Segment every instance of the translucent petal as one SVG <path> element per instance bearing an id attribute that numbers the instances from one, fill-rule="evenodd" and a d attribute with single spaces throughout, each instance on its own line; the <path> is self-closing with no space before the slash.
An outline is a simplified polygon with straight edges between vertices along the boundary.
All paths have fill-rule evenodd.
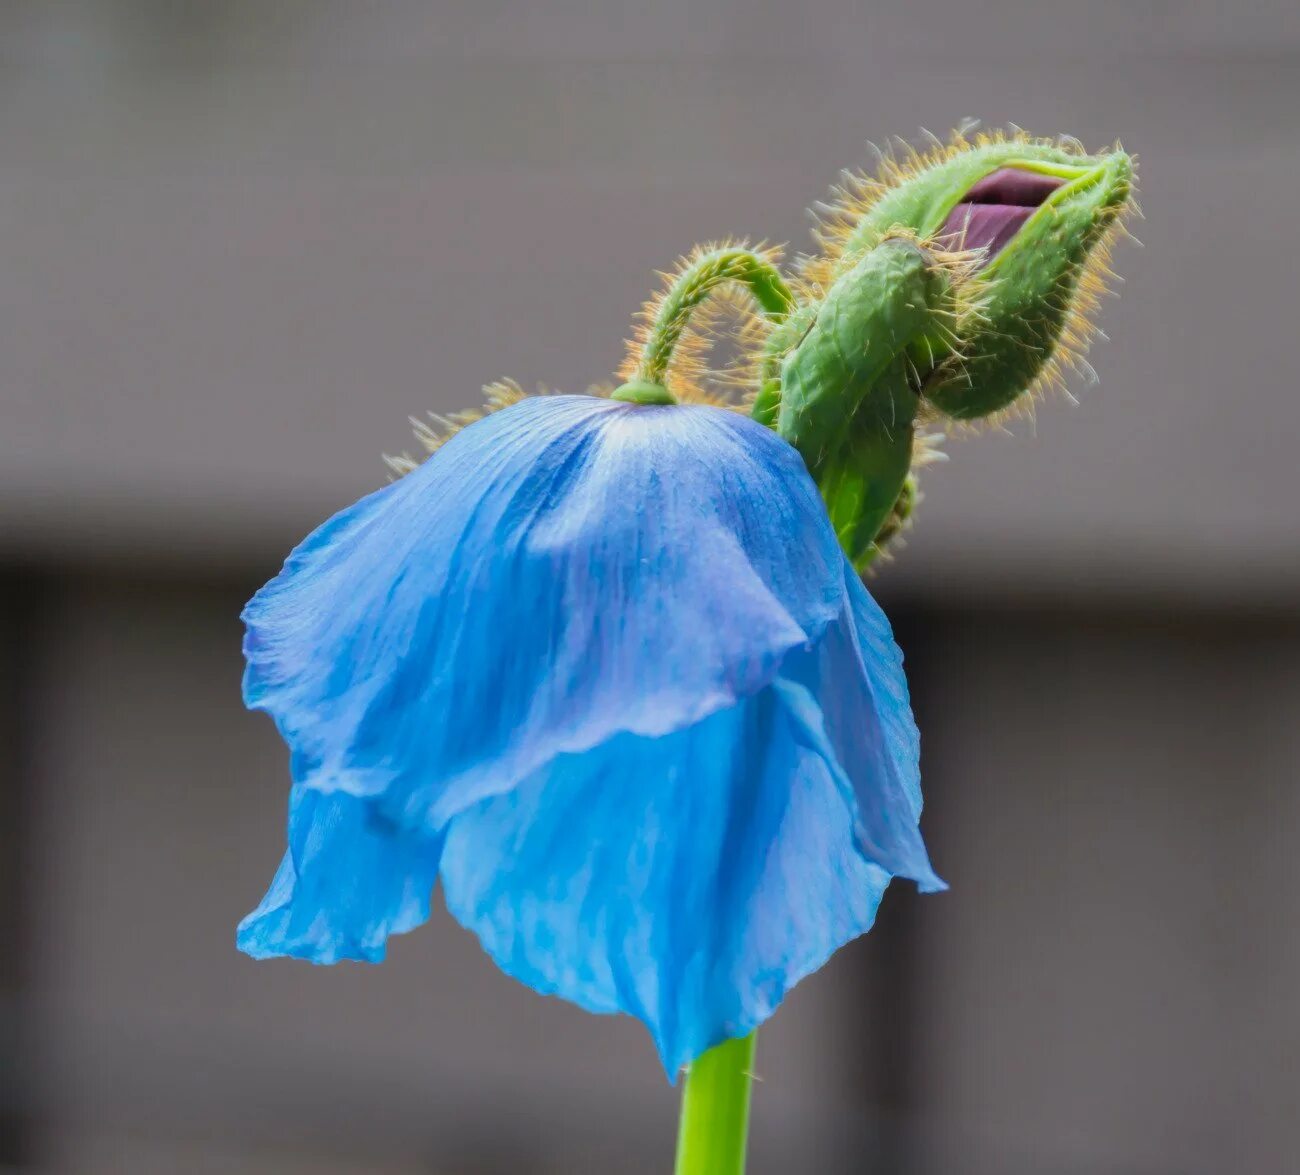
<path id="1" fill-rule="evenodd" d="M 335 516 L 304 542 L 246 608 L 246 701 L 273 714 L 291 749 L 294 779 L 315 789 L 378 797 L 390 819 L 435 830 L 473 801 L 509 788 L 558 754 L 584 751 L 623 730 L 649 736 L 673 732 L 756 692 L 771 680 L 787 651 L 815 640 L 843 606 L 842 559 L 818 495 L 796 452 L 769 431 L 730 411 L 700 406 L 639 406 L 580 396 L 527 399 L 462 431 L 415 472 Z"/>
<path id="2" fill-rule="evenodd" d="M 422 922 L 439 868 L 450 908 L 510 975 L 596 1011 L 632 1013 L 649 1026 L 669 1073 L 717 1041 L 761 1024 L 795 983 L 870 924 L 891 873 L 939 889 L 920 835 L 919 747 L 900 658 L 888 624 L 841 553 L 815 487 L 793 448 L 738 414 L 706 407 L 624 405 L 583 396 L 526 400 L 463 431 L 414 473 L 335 516 L 306 540 L 247 608 L 245 700 L 273 715 L 292 751 L 291 848 L 266 900 L 240 927 L 240 946 L 254 955 L 293 954 L 319 961 L 381 957 L 386 936 Z"/>
<path id="3" fill-rule="evenodd" d="M 290 798 L 289 847 L 268 892 L 257 909 L 241 922 L 237 931 L 237 947 L 256 958 L 287 955 L 326 965 L 347 958 L 378 962 L 384 957 L 388 936 L 409 931 L 427 920 L 440 857 L 440 842 L 420 835 L 403 833 L 374 819 L 366 804 L 344 793 L 325 794 L 295 785 Z"/>
<path id="4" fill-rule="evenodd" d="M 485 948 L 506 972 L 542 992 L 559 994 L 594 1012 L 630 1012 L 648 1026 L 670 1077 L 683 1064 L 722 1039 L 746 1033 L 770 1016 L 791 986 L 823 963 L 836 948 L 869 928 L 889 875 L 866 860 L 856 846 L 853 794 L 806 734 L 803 711 L 815 706 L 800 687 L 780 679 L 751 699 L 660 740 L 622 735 L 583 755 L 560 757 L 518 787 L 457 816 L 448 828 L 442 875 L 449 910 L 479 936 Z"/>

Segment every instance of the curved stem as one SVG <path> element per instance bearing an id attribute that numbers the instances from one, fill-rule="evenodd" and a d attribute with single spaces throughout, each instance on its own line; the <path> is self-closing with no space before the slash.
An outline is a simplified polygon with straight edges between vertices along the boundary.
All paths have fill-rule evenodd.
<path id="1" fill-rule="evenodd" d="M 755 1054 L 756 1031 L 745 1037 L 728 1040 L 704 1053 L 689 1066 L 683 1091 L 675 1175 L 744 1175 L 753 1063 Z"/>
<path id="2" fill-rule="evenodd" d="M 661 302 L 645 343 L 634 381 L 651 385 L 663 385 L 671 356 L 689 320 L 691 311 L 719 286 L 728 283 L 741 283 L 765 313 L 776 319 L 784 317 L 794 305 L 794 297 L 777 268 L 760 254 L 740 248 L 719 248 L 702 253 L 682 269 Z"/>

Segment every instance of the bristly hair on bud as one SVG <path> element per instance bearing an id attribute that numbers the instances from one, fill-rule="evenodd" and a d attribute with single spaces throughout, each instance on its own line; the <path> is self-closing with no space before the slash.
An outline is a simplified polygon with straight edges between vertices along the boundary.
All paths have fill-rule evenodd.
<path id="1" fill-rule="evenodd" d="M 1092 320 L 1114 274 L 1109 265 L 1113 241 L 1138 210 L 1133 193 L 1135 160 L 1117 144 L 1110 152 L 1091 156 L 1074 137 L 1036 138 L 1018 129 L 973 133 L 963 127 L 943 142 L 931 134 L 923 150 L 900 142 L 879 153 L 878 173 L 846 172 L 829 201 L 814 208 L 819 254 L 796 259 L 802 282 L 824 286 L 899 225 L 982 256 L 976 283 L 985 287 L 985 297 L 973 298 L 985 320 L 962 323 L 963 345 L 929 375 L 923 390 L 922 419 L 940 418 L 963 425 L 1030 413 L 1044 389 L 1063 386 L 1063 372 L 1070 368 L 1093 378 L 1084 356 L 1096 330 Z"/>

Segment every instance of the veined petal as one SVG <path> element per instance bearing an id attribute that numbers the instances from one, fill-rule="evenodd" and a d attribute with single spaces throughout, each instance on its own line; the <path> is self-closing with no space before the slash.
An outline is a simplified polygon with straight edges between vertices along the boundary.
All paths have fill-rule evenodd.
<path id="1" fill-rule="evenodd" d="M 290 792 L 289 848 L 260 906 L 241 922 L 237 931 L 237 947 L 256 958 L 290 955 L 326 965 L 346 958 L 377 962 L 384 957 L 388 936 L 411 930 L 427 920 L 440 857 L 440 841 L 379 824 L 363 802 L 343 793 L 325 794 L 297 785 Z"/>
<path id="2" fill-rule="evenodd" d="M 436 831 L 459 811 L 528 777 L 553 758 L 598 746 L 621 731 L 652 737 L 669 734 L 757 692 L 771 681 L 788 650 L 813 642 L 843 607 L 842 558 L 819 497 L 796 452 L 768 430 L 732 412 L 701 406 L 639 406 L 580 396 L 529 398 L 462 431 L 413 473 L 340 513 L 307 539 L 245 609 L 246 702 L 273 714 L 291 748 L 294 779 L 311 788 L 376 798 L 391 820 Z"/>
<path id="3" fill-rule="evenodd" d="M 836 948 L 869 928 L 890 875 L 863 857 L 855 833 L 855 799 L 842 774 L 807 737 L 802 687 L 780 678 L 757 694 L 684 730 L 656 739 L 623 734 L 580 756 L 561 756 L 515 788 L 459 814 L 449 824 L 441 874 L 449 908 L 505 971 L 541 992 L 558 994 L 594 1012 L 629 1012 L 648 1026 L 670 1079 L 682 1065 L 725 1038 L 743 1035 L 768 1018 L 795 982 L 820 967 Z"/>
<path id="4" fill-rule="evenodd" d="M 441 874 L 449 907 L 511 976 L 596 1011 L 632 1013 L 648 1025 L 669 1073 L 721 1039 L 746 1033 L 768 1017 L 792 985 L 870 925 L 891 873 L 940 889 L 920 836 L 919 746 L 900 658 L 887 622 L 846 561 L 801 457 L 775 434 L 729 411 L 703 407 L 625 405 L 584 396 L 526 400 L 463 431 L 413 474 L 337 515 L 306 540 L 247 608 L 245 700 L 272 713 L 292 752 L 291 848 L 263 905 L 240 926 L 240 945 L 254 955 L 295 954 L 319 961 L 381 957 L 386 937 L 425 919 L 435 874 Z"/>

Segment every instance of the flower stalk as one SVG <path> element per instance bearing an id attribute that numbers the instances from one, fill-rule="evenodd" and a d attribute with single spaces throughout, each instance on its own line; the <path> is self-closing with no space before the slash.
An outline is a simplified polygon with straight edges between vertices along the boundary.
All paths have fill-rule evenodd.
<path id="1" fill-rule="evenodd" d="M 671 277 L 671 283 L 663 295 L 649 306 L 650 318 L 640 338 L 641 349 L 635 367 L 626 382 L 612 394 L 615 399 L 644 403 L 672 403 L 675 399 L 667 389 L 669 367 L 694 310 L 722 287 L 740 285 L 768 318 L 780 322 L 794 305 L 795 297 L 768 253 L 735 246 L 704 247 L 691 255 Z"/>
<path id="2" fill-rule="evenodd" d="M 744 1175 L 753 1066 L 756 1043 L 756 1031 L 745 1037 L 727 1040 L 704 1053 L 688 1067 L 683 1091 L 675 1175 Z"/>

